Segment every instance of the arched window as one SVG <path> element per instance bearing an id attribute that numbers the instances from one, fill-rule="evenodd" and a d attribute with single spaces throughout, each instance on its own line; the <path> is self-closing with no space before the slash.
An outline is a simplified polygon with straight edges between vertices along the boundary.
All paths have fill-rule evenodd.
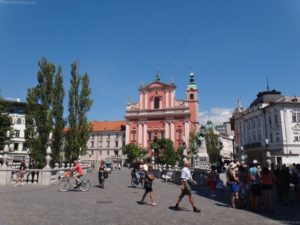
<path id="1" fill-rule="evenodd" d="M 155 97 L 154 102 L 154 109 L 159 109 L 160 107 L 160 101 L 159 97 Z"/>
<path id="2" fill-rule="evenodd" d="M 190 100 L 193 100 L 194 98 L 194 94 L 190 94 Z"/>

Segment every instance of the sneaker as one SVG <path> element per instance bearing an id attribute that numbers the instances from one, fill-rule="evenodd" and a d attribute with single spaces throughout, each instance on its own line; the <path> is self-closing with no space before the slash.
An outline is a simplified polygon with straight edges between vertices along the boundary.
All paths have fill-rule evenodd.
<path id="1" fill-rule="evenodd" d="M 178 206 L 174 206 L 174 210 L 179 211 L 183 209 Z"/>
<path id="2" fill-rule="evenodd" d="M 138 204 L 146 204 L 145 201 L 138 201 Z"/>
<path id="3" fill-rule="evenodd" d="M 201 211 L 201 210 L 195 207 L 193 208 L 193 212 L 200 213 Z"/>
<path id="4" fill-rule="evenodd" d="M 154 202 L 153 201 L 152 206 L 156 206 L 158 205 Z"/>

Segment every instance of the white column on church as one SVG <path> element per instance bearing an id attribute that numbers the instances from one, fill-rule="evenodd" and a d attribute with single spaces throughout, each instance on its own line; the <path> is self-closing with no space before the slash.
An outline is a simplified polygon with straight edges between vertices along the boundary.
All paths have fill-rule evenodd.
<path id="1" fill-rule="evenodd" d="M 186 121 L 184 123 L 184 127 L 185 133 L 184 131 L 185 135 L 184 133 L 185 138 L 184 142 L 185 142 L 187 146 L 189 142 L 189 132 L 190 134 L 189 127 L 189 123 L 190 122 Z"/>
<path id="2" fill-rule="evenodd" d="M 169 108 L 169 90 L 167 90 L 166 93 L 166 108 Z"/>
<path id="3" fill-rule="evenodd" d="M 143 107 L 143 94 L 141 91 L 140 94 L 139 99 L 140 97 L 139 102 L 139 108 L 142 109 Z"/>
<path id="4" fill-rule="evenodd" d="M 145 103 L 145 109 L 148 109 L 148 95 L 146 91 L 145 95 L 145 99 L 144 97 Z"/>
<path id="5" fill-rule="evenodd" d="M 142 135 L 143 137 L 142 128 L 142 123 L 139 123 L 138 126 L 138 145 L 142 145 Z"/>
<path id="6" fill-rule="evenodd" d="M 147 127 L 148 129 L 146 122 L 143 127 L 144 134 L 143 137 L 143 147 L 146 148 L 147 148 Z"/>
<path id="7" fill-rule="evenodd" d="M 171 124 L 171 137 L 170 137 L 174 144 L 175 144 L 175 130 L 174 121 L 172 121 Z"/>
<path id="8" fill-rule="evenodd" d="M 174 107 L 175 101 L 175 95 L 174 94 L 175 90 L 174 89 L 171 93 L 171 107 Z"/>
<path id="9" fill-rule="evenodd" d="M 125 139 L 126 137 L 125 141 L 126 145 L 130 143 L 130 128 L 129 124 L 126 124 L 126 135 Z"/>
<path id="10" fill-rule="evenodd" d="M 169 123 L 167 122 L 165 122 L 165 137 L 167 140 L 170 136 L 169 135 Z"/>

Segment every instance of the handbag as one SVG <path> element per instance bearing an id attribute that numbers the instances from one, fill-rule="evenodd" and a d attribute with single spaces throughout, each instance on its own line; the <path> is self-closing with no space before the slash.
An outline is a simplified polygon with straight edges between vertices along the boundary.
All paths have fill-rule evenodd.
<path id="1" fill-rule="evenodd" d="M 108 172 L 105 171 L 104 174 L 104 178 L 107 179 L 108 177 Z"/>

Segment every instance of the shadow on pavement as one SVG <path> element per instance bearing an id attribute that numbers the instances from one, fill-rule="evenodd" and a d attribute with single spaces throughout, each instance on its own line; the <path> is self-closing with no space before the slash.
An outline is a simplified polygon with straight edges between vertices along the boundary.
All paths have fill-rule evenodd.
<path id="1" fill-rule="evenodd" d="M 261 208 L 260 212 L 254 212 L 250 211 L 250 198 L 247 207 L 241 208 L 235 210 L 242 210 L 247 211 L 258 214 L 267 218 L 272 219 L 285 224 L 300 224 L 300 204 L 299 202 L 292 204 L 286 206 L 277 200 L 277 195 L 276 190 L 273 190 L 273 208 L 274 212 L 267 212 L 264 207 L 263 202 L 263 197 L 260 198 Z M 198 196 L 199 195 L 202 197 L 210 199 L 219 202 L 214 204 L 220 207 L 226 207 L 230 208 L 230 191 L 226 187 L 224 192 L 218 190 L 215 197 L 210 197 L 211 194 L 209 188 L 206 186 L 197 186 L 192 188 Z M 292 200 L 294 197 L 294 191 L 290 189 L 290 195 Z"/>

